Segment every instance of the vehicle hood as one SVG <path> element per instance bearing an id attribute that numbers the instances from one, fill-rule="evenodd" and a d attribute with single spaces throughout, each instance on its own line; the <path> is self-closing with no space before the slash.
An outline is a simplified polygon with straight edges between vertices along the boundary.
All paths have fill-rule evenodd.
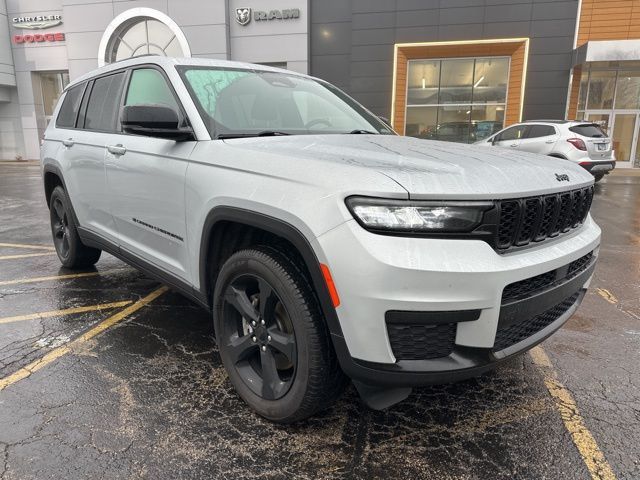
<path id="1" fill-rule="evenodd" d="M 477 146 L 388 135 L 339 135 L 300 135 L 224 140 L 228 145 L 241 149 L 309 161 L 309 175 L 318 175 L 317 162 L 327 169 L 341 165 L 377 171 L 393 180 L 406 189 L 412 198 L 503 198 L 550 193 L 592 184 L 594 178 L 578 165 L 570 161 L 524 152 L 519 152 L 498 148 L 485 148 Z M 358 177 L 353 176 L 354 191 L 358 186 Z"/>

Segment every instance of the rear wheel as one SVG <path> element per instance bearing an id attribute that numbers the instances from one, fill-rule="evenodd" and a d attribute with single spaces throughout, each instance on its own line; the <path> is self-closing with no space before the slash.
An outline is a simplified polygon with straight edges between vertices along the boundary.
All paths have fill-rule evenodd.
<path id="1" fill-rule="evenodd" d="M 231 256 L 224 264 L 217 279 L 214 295 L 214 324 L 221 357 L 233 385 L 244 401 L 261 416 L 279 423 L 290 423 L 305 418 L 330 405 L 340 393 L 345 383 L 345 378 L 338 365 L 327 328 L 310 285 L 298 268 L 281 253 L 265 247 L 240 251 Z"/>
<path id="2" fill-rule="evenodd" d="M 63 187 L 58 186 L 53 191 L 50 198 L 50 220 L 53 240 L 56 252 L 63 266 L 69 268 L 81 268 L 93 265 L 99 260 L 101 254 L 101 250 L 85 246 L 80 240 L 71 210 L 70 202 Z"/>

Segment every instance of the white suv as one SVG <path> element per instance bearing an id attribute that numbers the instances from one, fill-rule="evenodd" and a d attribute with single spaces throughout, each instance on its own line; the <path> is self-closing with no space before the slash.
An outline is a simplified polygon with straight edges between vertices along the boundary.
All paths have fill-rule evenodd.
<path id="1" fill-rule="evenodd" d="M 330 405 L 350 377 L 367 405 L 383 408 L 407 397 L 412 386 L 451 381 L 478 374 L 542 341 L 562 325 L 579 306 L 594 271 L 601 231 L 588 214 L 593 195 L 593 177 L 574 163 L 526 153 L 401 137 L 354 100 L 326 82 L 304 75 L 262 66 L 213 60 L 146 57 L 117 62 L 81 77 L 66 88 L 45 135 L 41 153 L 44 185 L 55 246 L 64 267 L 75 268 L 94 264 L 103 249 L 175 288 L 211 311 L 220 355 L 237 393 L 260 415 L 277 422 L 293 422 Z"/>
<path id="2" fill-rule="evenodd" d="M 598 124 L 581 121 L 551 120 L 534 120 L 509 126 L 486 139 L 476 142 L 476 144 L 486 146 L 494 146 L 530 152 L 570 160 L 580 165 L 592 174 L 597 182 L 615 168 L 615 159 L 611 141 Z"/>

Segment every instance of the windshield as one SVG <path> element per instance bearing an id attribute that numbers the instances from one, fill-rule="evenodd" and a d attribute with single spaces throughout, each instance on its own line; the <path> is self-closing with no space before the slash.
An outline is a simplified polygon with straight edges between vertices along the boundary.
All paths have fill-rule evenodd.
<path id="1" fill-rule="evenodd" d="M 213 67 L 194 67 L 182 66 L 179 71 L 210 133 L 213 138 L 232 138 L 265 135 L 324 134 L 365 133 L 382 134 L 393 134 L 392 130 L 374 115 L 336 88 L 326 83 L 303 77 L 284 73 Z"/>

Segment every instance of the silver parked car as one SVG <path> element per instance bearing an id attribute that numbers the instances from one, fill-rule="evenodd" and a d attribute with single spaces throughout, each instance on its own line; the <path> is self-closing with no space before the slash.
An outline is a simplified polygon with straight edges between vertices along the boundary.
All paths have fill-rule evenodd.
<path id="1" fill-rule="evenodd" d="M 597 261 L 601 232 L 589 214 L 594 191 L 592 176 L 575 164 L 538 155 L 397 136 L 371 112 L 330 84 L 308 76 L 264 66 L 214 60 L 145 57 L 116 62 L 75 80 L 67 87 L 47 129 L 41 151 L 44 184 L 55 248 L 64 267 L 81 268 L 95 263 L 105 250 L 168 284 L 211 311 L 220 357 L 238 394 L 260 415 L 282 424 L 302 419 L 331 404 L 349 377 L 367 404 L 381 409 L 405 398 L 413 386 L 451 381 L 479 374 L 507 358 L 530 349 L 560 328 L 577 309 L 587 289 Z"/>
<path id="2" fill-rule="evenodd" d="M 615 168 L 615 159 L 611 141 L 598 124 L 581 121 L 553 120 L 536 120 L 512 125 L 477 143 L 479 145 L 500 147 L 541 154 L 569 160 L 577 163 L 591 173 L 597 182 Z"/>

